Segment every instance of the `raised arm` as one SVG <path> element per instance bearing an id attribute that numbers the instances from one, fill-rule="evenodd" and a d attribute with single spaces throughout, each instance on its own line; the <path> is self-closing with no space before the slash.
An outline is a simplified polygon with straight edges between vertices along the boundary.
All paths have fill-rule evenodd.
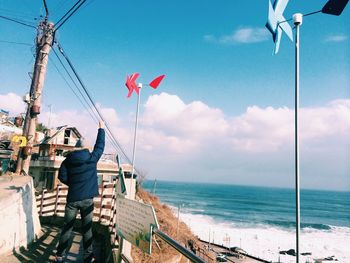
<path id="1" fill-rule="evenodd" d="M 104 123 L 102 122 L 100 122 L 96 141 L 92 154 L 92 156 L 93 160 L 97 162 L 99 160 L 103 153 L 105 145 L 105 136 Z"/>

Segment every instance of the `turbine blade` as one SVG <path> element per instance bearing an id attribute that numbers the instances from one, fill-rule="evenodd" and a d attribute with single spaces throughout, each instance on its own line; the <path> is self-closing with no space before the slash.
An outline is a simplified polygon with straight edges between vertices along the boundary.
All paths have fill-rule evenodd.
<path id="1" fill-rule="evenodd" d="M 279 25 L 283 31 L 284 31 L 291 41 L 293 41 L 293 32 L 291 27 L 288 22 L 282 22 L 284 23 L 280 23 Z M 284 21 L 285 21 L 284 17 L 283 20 Z"/>
<path id="2" fill-rule="evenodd" d="M 322 13 L 339 16 L 342 13 L 346 6 L 348 2 L 348 0 L 329 0 L 322 9 Z"/>
<path id="3" fill-rule="evenodd" d="M 131 76 L 131 81 L 134 82 L 135 82 L 138 77 L 139 77 L 139 73 L 133 73 Z"/>
<path id="4" fill-rule="evenodd" d="M 275 46 L 274 54 L 276 55 L 277 54 L 279 50 L 280 42 L 282 34 L 282 30 L 279 26 L 277 29 L 277 33 L 276 37 Z"/>
<path id="5" fill-rule="evenodd" d="M 166 75 L 163 75 L 159 76 L 150 82 L 149 85 L 150 86 L 154 89 L 156 89 L 159 85 L 161 81 L 162 81 L 165 76 Z"/>
<path id="6" fill-rule="evenodd" d="M 269 1 L 269 5 L 268 20 L 266 24 L 267 29 L 274 35 L 276 31 L 277 27 L 277 20 L 275 12 L 271 3 L 271 1 Z"/>
<path id="7" fill-rule="evenodd" d="M 140 88 L 137 86 L 135 86 L 135 89 L 134 89 L 137 94 L 139 95 Z"/>
<path id="8" fill-rule="evenodd" d="M 282 14 L 284 11 L 289 1 L 290 0 L 276 0 L 274 4 L 275 9 L 274 7 L 274 9 L 276 14 Z"/>
<path id="9" fill-rule="evenodd" d="M 131 89 L 129 89 L 129 91 L 127 95 L 127 98 L 130 98 L 132 94 L 133 90 Z"/>

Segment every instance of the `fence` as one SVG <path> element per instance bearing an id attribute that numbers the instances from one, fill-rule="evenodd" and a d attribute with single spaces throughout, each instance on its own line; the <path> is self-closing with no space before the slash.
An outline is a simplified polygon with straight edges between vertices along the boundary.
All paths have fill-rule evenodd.
<path id="1" fill-rule="evenodd" d="M 113 243 L 116 241 L 115 230 L 115 224 L 114 224 L 116 215 L 115 202 L 115 189 L 116 183 L 110 183 L 102 182 L 99 188 L 100 195 L 94 198 L 94 202 L 93 221 L 98 222 L 109 227 L 109 230 L 111 235 L 111 239 Z M 60 185 L 52 190 L 47 190 L 45 189 L 40 192 L 36 192 L 36 200 L 39 216 L 43 217 L 48 216 L 55 216 L 64 217 L 65 206 L 66 204 L 66 199 L 68 191 L 68 187 Z M 80 216 L 78 214 L 78 219 Z"/>
<path id="2" fill-rule="evenodd" d="M 115 192 L 116 182 L 110 183 L 102 182 L 99 188 L 100 195 L 94 199 L 94 204 L 93 221 L 108 226 L 108 227 L 112 244 L 114 246 L 117 240 L 115 225 L 116 219 L 116 209 L 115 205 L 116 201 L 116 197 Z M 36 193 L 36 200 L 39 216 L 43 217 L 48 216 L 55 216 L 64 217 L 64 212 L 68 190 L 66 186 L 59 185 L 52 190 L 44 190 Z M 212 262 L 216 262 L 211 258 L 209 257 L 199 249 L 199 256 L 193 253 L 178 243 L 159 229 L 154 229 L 153 233 L 163 240 L 193 262 L 197 263 Z M 128 263 L 129 261 L 124 255 L 120 255 L 123 261 Z"/>

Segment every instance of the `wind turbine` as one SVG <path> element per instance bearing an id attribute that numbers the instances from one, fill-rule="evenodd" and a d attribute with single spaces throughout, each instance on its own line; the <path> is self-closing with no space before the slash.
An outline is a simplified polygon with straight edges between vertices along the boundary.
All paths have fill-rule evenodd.
<path id="1" fill-rule="evenodd" d="M 267 29 L 271 32 L 273 39 L 275 43 L 274 54 L 277 54 L 279 50 L 280 42 L 282 34 L 284 31 L 291 41 L 293 41 L 293 35 L 291 26 L 287 23 L 280 23 L 286 20 L 283 15 L 283 13 L 287 5 L 289 0 L 276 0 L 273 5 L 272 5 L 270 1 L 269 0 L 269 5 L 268 20 L 266 24 Z"/>
<path id="2" fill-rule="evenodd" d="M 134 73 L 130 76 L 127 76 L 125 84 L 128 90 L 128 92 L 127 99 L 128 97 L 129 99 L 134 91 L 138 94 L 136 113 L 135 125 L 134 136 L 133 149 L 132 166 L 132 170 L 130 188 L 130 192 L 131 194 L 132 186 L 132 181 L 135 171 L 135 163 L 136 149 L 137 137 L 138 123 L 139 109 L 141 93 L 141 88 L 142 90 L 143 84 L 141 83 L 136 83 L 137 80 L 140 74 L 138 73 Z M 154 79 L 148 84 L 144 85 L 150 87 L 154 89 L 156 89 L 164 78 L 166 76 L 164 75 L 160 75 Z"/>
<path id="3" fill-rule="evenodd" d="M 269 4 L 269 11 L 268 20 L 266 25 L 267 29 L 271 32 L 275 43 L 275 55 L 279 49 L 281 35 L 283 30 L 288 35 L 291 40 L 289 28 L 290 29 L 289 21 L 293 20 L 295 28 L 295 188 L 296 210 L 296 262 L 300 263 L 300 185 L 299 150 L 299 94 L 300 84 L 299 86 L 300 78 L 299 54 L 300 46 L 300 27 L 303 21 L 303 17 L 309 16 L 314 14 L 321 13 L 339 16 L 343 11 L 349 0 L 330 0 L 325 4 L 321 10 L 313 12 L 303 15 L 299 13 L 294 14 L 292 19 L 283 20 L 283 13 L 289 0 L 275 0 L 273 7 L 270 1 Z"/>

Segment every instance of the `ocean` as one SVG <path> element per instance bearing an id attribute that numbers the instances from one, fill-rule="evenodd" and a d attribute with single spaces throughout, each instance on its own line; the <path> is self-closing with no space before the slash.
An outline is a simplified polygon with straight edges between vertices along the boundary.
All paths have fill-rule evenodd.
<path id="1" fill-rule="evenodd" d="M 280 255 L 279 251 L 295 248 L 295 195 L 293 189 L 288 189 L 261 187 L 211 184 L 156 181 L 155 194 L 160 197 L 161 201 L 172 207 L 175 214 L 180 210 L 180 219 L 190 226 L 193 232 L 202 239 L 227 246 L 239 246 L 251 254 L 267 260 L 286 262 L 295 262 L 295 257 L 287 255 Z M 326 258 L 333 259 L 326 262 L 350 262 L 350 192 L 343 192 L 312 190 L 305 190 L 301 189 L 301 253 L 312 253 L 301 257 L 301 262 L 311 262 L 315 259 Z M 154 181 L 145 181 L 142 186 L 151 193 L 154 189 Z"/>

